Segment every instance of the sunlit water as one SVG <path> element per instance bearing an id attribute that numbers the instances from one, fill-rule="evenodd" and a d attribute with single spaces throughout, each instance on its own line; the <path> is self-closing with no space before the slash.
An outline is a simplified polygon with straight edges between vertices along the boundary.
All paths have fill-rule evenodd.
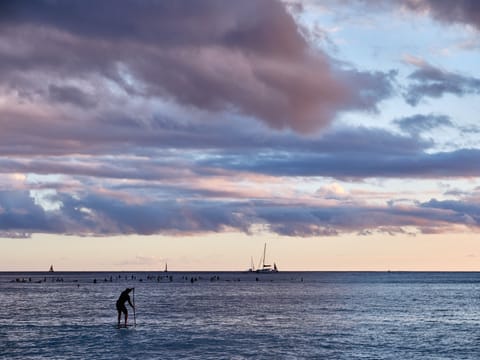
<path id="1" fill-rule="evenodd" d="M 239 273 L 168 273 L 173 278 L 158 278 L 164 274 L 141 273 L 114 273 L 56 273 L 52 274 L 30 273 L 0 273 L 0 357 L 6 359 L 295 359 L 480 359 L 480 273 L 318 273 L 243 274 Z M 115 301 L 125 287 L 135 287 L 136 327 L 117 329 Z M 134 316 L 130 308 L 129 324 L 134 324 Z M 192 276 L 198 280 L 192 283 Z"/>

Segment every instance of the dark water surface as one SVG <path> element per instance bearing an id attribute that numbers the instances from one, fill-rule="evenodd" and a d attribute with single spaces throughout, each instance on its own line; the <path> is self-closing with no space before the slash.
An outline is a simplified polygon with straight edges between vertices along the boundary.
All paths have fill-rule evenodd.
<path id="1" fill-rule="evenodd" d="M 362 272 L 284 272 L 276 274 L 208 273 L 145 273 L 73 273 L 0 273 L 0 358 L 5 359 L 306 359 L 480 359 L 480 273 Z M 117 329 L 115 302 L 124 287 L 135 287 L 136 327 Z M 133 311 L 128 321 L 133 324 Z"/>

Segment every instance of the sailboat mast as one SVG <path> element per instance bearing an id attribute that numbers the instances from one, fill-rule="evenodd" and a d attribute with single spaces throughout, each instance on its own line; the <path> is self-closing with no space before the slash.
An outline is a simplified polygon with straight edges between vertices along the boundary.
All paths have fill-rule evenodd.
<path id="1" fill-rule="evenodd" d="M 265 264 L 266 250 L 266 242 L 264 245 L 263 263 L 263 268 L 265 268 Z"/>

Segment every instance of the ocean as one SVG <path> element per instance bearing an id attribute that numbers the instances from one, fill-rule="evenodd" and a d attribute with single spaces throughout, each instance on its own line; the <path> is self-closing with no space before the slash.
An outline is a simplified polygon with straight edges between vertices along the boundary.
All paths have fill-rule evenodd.
<path id="1" fill-rule="evenodd" d="M 256 274 L 225 272 L 174 272 L 164 273 L 142 272 L 121 272 L 0 273 L 0 359 L 480 359 L 480 273 L 412 272 L 282 272 L 275 274 Z M 129 307 L 129 327 L 118 329 L 115 303 L 119 295 L 126 287 L 134 287 L 135 315 Z"/>

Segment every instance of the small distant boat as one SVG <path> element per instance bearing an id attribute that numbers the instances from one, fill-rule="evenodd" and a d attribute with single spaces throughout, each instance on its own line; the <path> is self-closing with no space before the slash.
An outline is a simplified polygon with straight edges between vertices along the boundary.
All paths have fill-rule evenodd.
<path id="1" fill-rule="evenodd" d="M 167 263 L 165 263 L 165 265 L 164 272 L 167 273 L 168 271 Z"/>
<path id="2" fill-rule="evenodd" d="M 49 272 L 54 272 L 53 265 L 51 265 L 49 269 Z"/>
<path id="3" fill-rule="evenodd" d="M 264 249 L 262 260 L 262 266 L 258 268 L 255 272 L 258 273 L 277 273 L 278 271 L 277 265 L 274 261 L 273 266 L 265 263 L 266 261 L 266 244 L 265 242 Z"/>

